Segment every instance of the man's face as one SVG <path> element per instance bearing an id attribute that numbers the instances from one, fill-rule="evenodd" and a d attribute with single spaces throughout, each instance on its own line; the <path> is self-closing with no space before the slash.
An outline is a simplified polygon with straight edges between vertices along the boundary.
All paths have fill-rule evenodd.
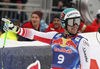
<path id="1" fill-rule="evenodd" d="M 60 29 L 61 27 L 61 23 L 59 18 L 54 18 L 53 23 L 55 29 Z"/>
<path id="2" fill-rule="evenodd" d="M 68 31 L 72 34 L 76 34 L 78 30 L 79 26 L 75 24 L 73 27 L 69 26 L 67 26 Z"/>

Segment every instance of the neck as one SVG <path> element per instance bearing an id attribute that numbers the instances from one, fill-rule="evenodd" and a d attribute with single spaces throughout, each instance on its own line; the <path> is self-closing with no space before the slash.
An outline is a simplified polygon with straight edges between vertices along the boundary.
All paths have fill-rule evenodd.
<path id="1" fill-rule="evenodd" d="M 72 37 L 76 36 L 76 34 L 72 34 L 65 30 L 65 31 L 63 35 L 64 38 L 71 37 Z"/>
<path id="2" fill-rule="evenodd" d="M 36 31 L 37 30 L 39 29 L 39 25 L 35 25 L 34 27 Z"/>
<path id="3" fill-rule="evenodd" d="M 64 35 L 69 35 L 68 31 L 65 30 Z"/>
<path id="4" fill-rule="evenodd" d="M 59 27 L 58 30 L 61 30 L 61 27 Z"/>

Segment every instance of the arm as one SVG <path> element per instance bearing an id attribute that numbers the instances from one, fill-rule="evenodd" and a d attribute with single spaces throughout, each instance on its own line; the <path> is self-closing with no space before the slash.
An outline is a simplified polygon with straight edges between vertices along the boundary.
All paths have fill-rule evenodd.
<path id="1" fill-rule="evenodd" d="M 97 32 L 98 30 L 98 26 L 93 26 L 87 25 L 85 31 L 83 32 Z"/>
<path id="2" fill-rule="evenodd" d="M 94 20 L 91 25 L 92 26 L 97 26 L 97 22 L 98 24 L 97 19 L 94 19 Z"/>
<path id="3" fill-rule="evenodd" d="M 22 36 L 23 37 L 30 39 L 38 40 L 39 41 L 50 44 L 53 37 L 57 32 L 49 32 L 45 33 L 37 31 L 33 29 L 25 28 L 19 28 L 19 32 L 17 34 Z"/>
<path id="4" fill-rule="evenodd" d="M 79 32 L 84 32 L 86 28 L 86 26 L 83 22 L 82 20 L 79 28 Z"/>
<path id="5" fill-rule="evenodd" d="M 81 39 L 78 50 L 79 50 L 79 53 L 81 65 L 81 69 L 90 69 L 90 52 L 89 48 L 90 48 L 89 44 L 87 40 L 83 38 L 84 39 Z"/>
<path id="6" fill-rule="evenodd" d="M 81 24 L 79 28 L 79 32 L 97 32 L 98 31 L 98 27 L 97 26 L 85 25 L 81 20 Z"/>
<path id="7" fill-rule="evenodd" d="M 13 23 L 7 19 L 3 18 L 2 20 L 5 22 L 4 29 L 3 27 L 4 31 L 8 31 L 9 30 L 17 34 L 22 36 L 23 37 L 30 39 L 32 39 L 36 40 L 50 44 L 53 37 L 57 32 L 51 32 L 45 33 L 37 31 L 33 29 L 25 28 L 21 28 L 13 25 Z"/>

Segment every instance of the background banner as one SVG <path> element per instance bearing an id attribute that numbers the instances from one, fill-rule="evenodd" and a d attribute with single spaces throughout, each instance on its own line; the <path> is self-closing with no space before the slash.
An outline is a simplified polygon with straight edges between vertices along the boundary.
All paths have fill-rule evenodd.
<path id="1" fill-rule="evenodd" d="M 24 46 L 16 47 L 16 43 L 15 45 L 14 43 L 15 47 L 5 47 L 4 52 L 4 57 L 3 58 L 4 62 L 3 60 L 4 65 L 4 69 L 50 69 L 50 67 L 52 60 L 52 50 L 50 46 L 49 45 L 47 46 Z M 1 51 L 2 51 L 0 47 L 0 58 L 1 56 Z M 0 63 L 0 69 L 1 69 L 1 61 Z"/>

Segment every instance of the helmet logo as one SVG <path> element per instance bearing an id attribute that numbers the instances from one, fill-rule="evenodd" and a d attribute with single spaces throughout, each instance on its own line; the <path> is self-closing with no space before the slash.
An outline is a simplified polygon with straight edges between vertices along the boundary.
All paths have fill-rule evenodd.
<path id="1" fill-rule="evenodd" d="M 69 15 L 66 16 L 69 17 Z"/>
<path id="2" fill-rule="evenodd" d="M 65 14 L 63 12 L 62 14 L 62 18 L 64 18 Z"/>
<path id="3" fill-rule="evenodd" d="M 62 13 L 61 18 L 60 17 L 62 24 L 64 21 L 65 13 Z"/>
<path id="4" fill-rule="evenodd" d="M 79 13 L 78 12 L 75 12 L 71 13 L 67 15 L 68 17 L 73 15 L 77 15 L 75 14 L 79 15 Z"/>

